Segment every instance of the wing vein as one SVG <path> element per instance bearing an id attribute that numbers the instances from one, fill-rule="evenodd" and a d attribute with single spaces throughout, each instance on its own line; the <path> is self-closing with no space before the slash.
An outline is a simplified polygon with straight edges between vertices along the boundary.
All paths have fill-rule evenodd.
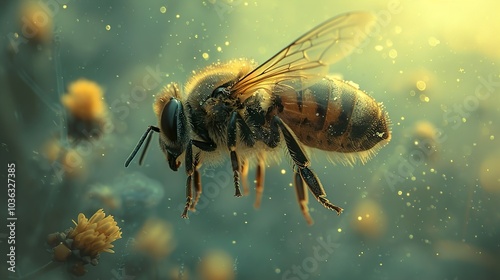
<path id="1" fill-rule="evenodd" d="M 293 42 L 255 69 L 242 78 L 231 87 L 232 97 L 237 98 L 243 101 L 260 88 L 275 84 L 282 84 L 289 81 L 294 90 L 304 89 L 325 76 L 328 71 L 328 67 L 352 53 L 368 34 L 376 19 L 371 13 L 355 12 L 341 15 L 333 18 L 317 26 Z"/>

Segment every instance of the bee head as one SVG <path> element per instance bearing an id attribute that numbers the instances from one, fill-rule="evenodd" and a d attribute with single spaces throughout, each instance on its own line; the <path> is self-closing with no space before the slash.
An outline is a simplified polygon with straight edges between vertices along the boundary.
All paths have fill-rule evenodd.
<path id="1" fill-rule="evenodd" d="M 168 160 L 170 168 L 175 171 L 179 168 L 180 163 L 177 159 L 185 151 L 188 140 L 187 120 L 182 103 L 180 100 L 180 93 L 178 87 L 174 82 L 163 88 L 157 97 L 153 107 L 156 115 L 158 117 L 160 133 L 160 145 Z"/>

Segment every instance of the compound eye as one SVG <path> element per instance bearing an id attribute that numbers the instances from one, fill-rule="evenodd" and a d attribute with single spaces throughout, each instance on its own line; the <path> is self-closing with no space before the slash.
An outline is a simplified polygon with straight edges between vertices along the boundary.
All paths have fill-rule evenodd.
<path id="1" fill-rule="evenodd" d="M 172 97 L 169 102 L 164 106 L 161 116 L 160 129 L 169 140 L 174 143 L 178 141 L 178 124 L 179 114 L 182 109 L 182 105 L 180 101 Z"/>

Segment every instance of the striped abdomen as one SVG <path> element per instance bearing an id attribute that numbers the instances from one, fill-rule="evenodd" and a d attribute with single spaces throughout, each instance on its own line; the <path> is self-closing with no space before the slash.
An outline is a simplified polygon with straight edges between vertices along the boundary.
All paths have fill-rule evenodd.
<path id="1" fill-rule="evenodd" d="M 390 132 L 388 126 L 389 121 L 381 105 L 365 93 L 351 85 L 342 81 L 325 78 L 306 89 L 297 92 L 292 90 L 275 94 L 277 103 L 283 109 L 278 112 L 279 117 L 292 129 L 298 138 L 304 145 L 322 150 L 339 152 L 343 153 L 360 152 L 370 150 L 378 144 L 387 142 L 390 138 Z"/>

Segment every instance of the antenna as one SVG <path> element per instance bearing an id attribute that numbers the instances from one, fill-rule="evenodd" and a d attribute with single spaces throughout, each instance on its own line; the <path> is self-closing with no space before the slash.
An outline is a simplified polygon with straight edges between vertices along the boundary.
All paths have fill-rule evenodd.
<path id="1" fill-rule="evenodd" d="M 142 136 L 132 152 L 127 159 L 125 163 L 125 167 L 128 167 L 130 163 L 136 155 L 139 149 L 140 149 L 147 137 L 147 139 L 145 147 L 141 155 L 139 162 L 141 165 L 150 142 L 152 136 L 152 132 L 160 132 L 160 128 L 153 126 L 148 126 L 147 130 L 146 131 Z"/>

